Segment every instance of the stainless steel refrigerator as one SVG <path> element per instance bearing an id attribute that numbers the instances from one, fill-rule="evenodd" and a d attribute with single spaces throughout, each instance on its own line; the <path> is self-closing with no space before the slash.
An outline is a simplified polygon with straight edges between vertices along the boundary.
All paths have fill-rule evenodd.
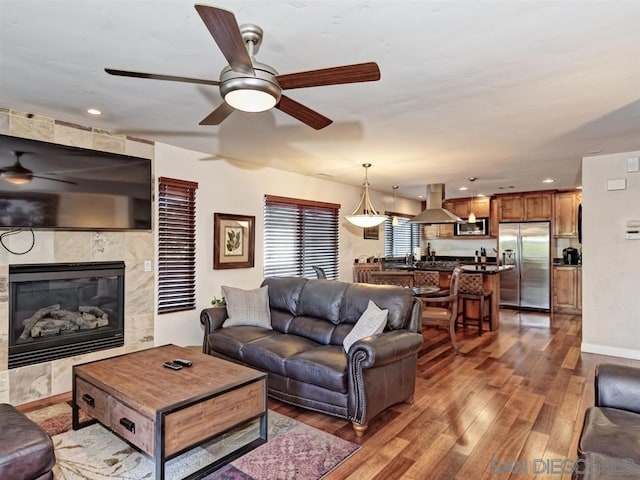
<path id="1" fill-rule="evenodd" d="M 546 310 L 550 310 L 550 222 L 528 222 L 526 223 L 500 223 L 499 228 L 499 252 L 505 265 L 514 265 L 514 269 L 506 271 L 500 274 L 500 305 L 521 308 L 528 308 Z"/>

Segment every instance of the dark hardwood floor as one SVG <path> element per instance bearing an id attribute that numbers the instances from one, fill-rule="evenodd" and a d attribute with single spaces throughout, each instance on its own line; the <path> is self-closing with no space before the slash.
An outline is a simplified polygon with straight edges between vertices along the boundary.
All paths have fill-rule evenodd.
<path id="1" fill-rule="evenodd" d="M 640 361 L 580 353 L 581 317 L 555 314 L 552 320 L 549 314 L 501 310 L 500 330 L 477 336 L 477 330 L 471 327 L 457 332 L 462 354 L 454 355 L 447 334 L 442 330 L 428 329 L 423 332 L 425 342 L 419 356 L 415 398 L 413 404 L 400 404 L 384 412 L 373 421 L 365 437 L 357 438 L 347 421 L 269 400 L 269 408 L 361 445 L 361 449 L 329 475 L 326 479 L 455 479 L 464 480 L 489 478 L 514 479 L 570 479 L 570 473 L 558 474 L 558 464 L 553 459 L 575 459 L 577 442 L 585 409 L 593 404 L 593 377 L 596 364 L 606 362 L 640 366 Z"/>

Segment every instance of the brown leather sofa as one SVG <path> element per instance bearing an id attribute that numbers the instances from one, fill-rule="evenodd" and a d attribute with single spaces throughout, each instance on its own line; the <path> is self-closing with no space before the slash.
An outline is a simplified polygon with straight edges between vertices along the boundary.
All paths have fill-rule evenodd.
<path id="1" fill-rule="evenodd" d="M 282 401 L 350 420 L 357 435 L 363 436 L 371 419 L 390 406 L 402 402 L 412 402 L 415 386 L 417 355 L 423 341 L 421 333 L 421 305 L 410 289 L 400 287 L 351 283 L 329 280 L 291 277 L 264 279 L 263 286 L 268 285 L 269 305 L 273 330 L 252 326 L 221 327 L 227 316 L 225 308 L 209 308 L 201 311 L 201 322 L 204 328 L 203 352 L 268 372 L 268 395 Z M 381 309 L 388 309 L 387 325 L 382 333 L 355 342 L 346 354 L 342 342 L 365 310 L 370 299 Z"/>
<path id="2" fill-rule="evenodd" d="M 574 468 L 573 478 L 577 480 L 628 480 L 640 478 L 640 368 L 610 364 L 601 364 L 596 367 L 595 380 L 595 406 L 587 409 L 578 445 L 578 460 Z"/>
<path id="3" fill-rule="evenodd" d="M 53 480 L 52 469 L 56 461 L 53 444 L 49 435 L 38 425 L 9 404 L 3 403 L 0 407 L 0 479 L 15 480 Z"/>

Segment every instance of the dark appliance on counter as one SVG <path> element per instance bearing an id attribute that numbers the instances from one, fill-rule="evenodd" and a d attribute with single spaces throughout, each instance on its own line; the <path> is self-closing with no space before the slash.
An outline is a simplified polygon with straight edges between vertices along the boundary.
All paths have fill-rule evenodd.
<path id="1" fill-rule="evenodd" d="M 476 222 L 471 223 L 467 222 L 461 223 L 455 223 L 454 236 L 479 236 L 488 235 L 488 231 L 489 225 L 488 218 L 484 217 L 476 218 Z"/>
<path id="2" fill-rule="evenodd" d="M 572 247 L 568 247 L 563 249 L 563 263 L 569 265 L 579 265 L 579 253 L 578 249 Z"/>

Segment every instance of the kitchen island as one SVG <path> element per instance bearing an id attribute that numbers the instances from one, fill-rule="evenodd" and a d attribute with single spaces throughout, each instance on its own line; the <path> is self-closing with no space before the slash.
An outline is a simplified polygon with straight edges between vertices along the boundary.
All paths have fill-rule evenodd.
<path id="1" fill-rule="evenodd" d="M 436 261 L 432 262 L 418 262 L 412 265 L 400 264 L 395 265 L 389 264 L 385 265 L 385 270 L 420 271 L 434 271 L 439 272 L 440 288 L 448 288 L 453 269 L 457 266 L 461 266 L 463 274 L 470 273 L 479 273 L 483 275 L 483 289 L 492 291 L 491 310 L 491 319 L 490 326 L 491 330 L 497 330 L 499 326 L 500 282 L 499 273 L 515 268 L 510 265 L 497 265 L 494 263 L 477 264 L 451 261 Z M 467 311 L 471 317 L 479 315 L 478 306 L 473 303 Z"/>
<path id="2" fill-rule="evenodd" d="M 500 284 L 500 280 L 499 273 L 510 270 L 515 267 L 511 265 L 493 265 L 486 264 L 482 265 L 461 265 L 463 273 L 479 273 L 483 274 L 483 286 L 484 290 L 492 290 L 491 313 L 491 319 L 490 326 L 492 331 L 499 329 Z"/>

